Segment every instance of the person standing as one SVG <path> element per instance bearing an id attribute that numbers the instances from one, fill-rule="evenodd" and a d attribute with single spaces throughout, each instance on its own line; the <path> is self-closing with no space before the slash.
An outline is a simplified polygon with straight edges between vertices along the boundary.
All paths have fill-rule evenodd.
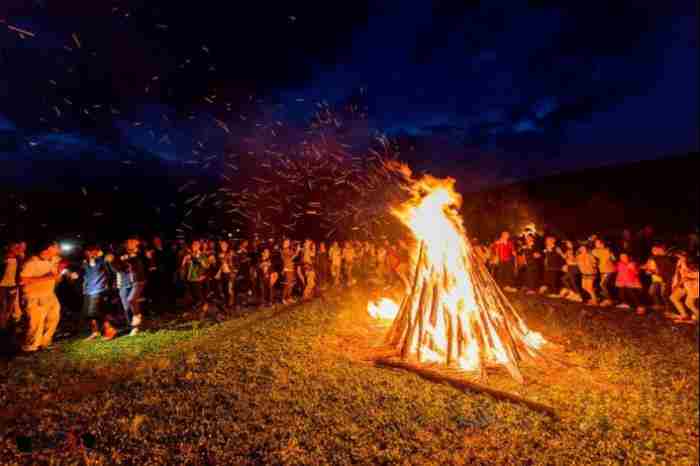
<path id="1" fill-rule="evenodd" d="M 83 283 L 82 287 L 83 297 L 83 314 L 89 321 L 90 334 L 87 339 L 92 340 L 102 336 L 104 340 L 111 340 L 116 336 L 117 332 L 107 317 L 106 308 L 108 300 L 110 280 L 110 268 L 97 245 L 90 245 L 85 248 L 86 257 L 82 267 Z"/>
<path id="2" fill-rule="evenodd" d="M 289 239 L 284 239 L 282 247 L 281 254 L 283 269 L 283 273 L 285 280 L 283 291 L 282 300 L 283 304 L 289 304 L 293 302 L 292 293 L 296 280 L 296 266 L 295 261 L 300 250 L 300 247 L 293 248 Z"/>
<path id="3" fill-rule="evenodd" d="M 262 252 L 257 265 L 259 271 L 258 276 L 258 280 L 260 304 L 263 306 L 268 307 L 272 305 L 272 288 L 274 284 L 273 279 L 273 269 L 270 250 L 269 248 L 265 247 Z"/>
<path id="4" fill-rule="evenodd" d="M 6 253 L 0 260 L 0 329 L 8 328 L 10 323 L 19 321 L 21 314 L 18 291 L 19 275 L 22 265 L 22 258 L 19 243 L 13 243 L 7 245 Z"/>
<path id="5" fill-rule="evenodd" d="M 621 253 L 619 262 L 616 265 L 616 286 L 619 292 L 619 296 L 621 303 L 616 307 L 621 308 L 626 308 L 635 307 L 638 315 L 643 315 L 645 310 L 641 303 L 640 297 L 642 286 L 639 277 L 639 271 L 636 263 L 631 259 L 627 253 Z"/>
<path id="6" fill-rule="evenodd" d="M 129 336 L 137 335 L 143 322 L 142 310 L 146 280 L 146 266 L 144 260 L 139 251 L 139 240 L 134 235 L 126 240 L 125 251 L 117 257 L 112 260 L 112 267 L 116 272 L 117 286 L 127 325 L 130 329 Z"/>
<path id="7" fill-rule="evenodd" d="M 304 263 L 302 272 L 303 276 L 304 290 L 303 288 L 302 301 L 310 301 L 314 297 L 314 293 L 316 288 L 316 273 L 312 264 Z"/>
<path id="8" fill-rule="evenodd" d="M 598 269 L 600 276 L 600 287 L 603 300 L 600 304 L 603 306 L 608 306 L 612 305 L 612 287 L 614 282 L 613 280 L 616 269 L 614 256 L 603 240 L 599 238 L 595 240 L 595 247 L 591 253 L 597 260 L 598 264 Z"/>
<path id="9" fill-rule="evenodd" d="M 508 231 L 503 231 L 497 241 L 495 241 L 492 247 L 494 255 L 497 259 L 496 272 L 496 281 L 502 286 L 505 291 L 512 292 L 517 291 L 513 286 L 515 267 L 515 260 L 516 252 Z"/>
<path id="10" fill-rule="evenodd" d="M 236 258 L 229 244 L 225 239 L 218 242 L 218 249 L 216 257 L 214 279 L 217 285 L 217 293 L 224 306 L 231 308 L 236 307 L 236 291 L 235 287 L 237 275 Z"/>
<path id="11" fill-rule="evenodd" d="M 545 248 L 543 252 L 544 262 L 544 284 L 540 291 L 541 295 L 549 291 L 549 297 L 559 297 L 559 287 L 560 277 L 566 264 L 564 254 L 556 244 L 556 237 L 552 236 L 548 236 L 545 240 Z"/>
<path id="12" fill-rule="evenodd" d="M 586 245 L 581 245 L 578 250 L 576 259 L 581 276 L 582 289 L 590 295 L 590 300 L 586 303 L 597 307 L 598 303 L 598 299 L 595 289 L 595 281 L 597 274 L 597 268 L 596 259 L 590 254 Z"/>
<path id="13" fill-rule="evenodd" d="M 674 321 L 681 323 L 690 322 L 697 322 L 700 315 L 697 304 L 699 288 L 698 283 L 698 265 L 696 261 L 688 259 L 686 253 L 681 253 L 678 260 L 672 286 L 672 292 L 670 298 L 679 315 Z M 691 311 L 692 317 L 688 315 L 687 309 Z M 682 301 L 685 297 L 685 303 Z"/>
<path id="14" fill-rule="evenodd" d="M 353 276 L 353 272 L 355 256 L 355 251 L 350 241 L 346 241 L 342 251 L 343 267 L 346 281 L 346 285 L 349 287 L 354 285 L 355 283 Z"/>
<path id="15" fill-rule="evenodd" d="M 205 315 L 208 309 L 208 305 L 203 286 L 209 266 L 209 261 L 207 256 L 202 249 L 200 240 L 193 240 L 190 245 L 190 249 L 183 259 L 181 265 L 181 269 L 192 301 L 192 305 L 195 312 L 199 312 L 201 318 Z"/>
<path id="16" fill-rule="evenodd" d="M 29 353 L 49 348 L 60 319 L 60 304 L 55 293 L 55 285 L 59 276 L 58 265 L 60 259 L 58 255 L 59 250 L 58 245 L 54 240 L 38 244 L 38 255 L 30 257 L 23 265 L 20 272 L 20 283 L 24 310 L 28 317 L 28 327 L 25 341 L 22 347 L 23 351 Z"/>
<path id="17" fill-rule="evenodd" d="M 333 283 L 336 287 L 340 285 L 341 274 L 342 258 L 342 251 L 338 244 L 338 242 L 334 241 L 331 246 L 329 250 L 329 255 L 331 267 L 331 275 L 333 279 Z"/>
<path id="18" fill-rule="evenodd" d="M 583 302 L 582 293 L 579 284 L 581 273 L 578 264 L 577 253 L 572 242 L 570 241 L 565 242 L 566 248 L 564 254 L 565 260 L 563 280 L 564 287 L 561 289 L 560 297 L 568 299 L 575 302 Z"/>
<path id="19" fill-rule="evenodd" d="M 535 294 L 539 286 L 541 254 L 536 247 L 535 242 L 535 238 L 531 235 L 527 235 L 525 239 L 525 244 L 523 245 L 520 253 L 524 260 L 523 271 L 524 278 L 523 280 L 523 284 L 527 294 Z"/>
<path id="20" fill-rule="evenodd" d="M 657 310 L 662 310 L 666 308 L 669 298 L 671 287 L 676 265 L 676 261 L 673 256 L 667 255 L 665 245 L 659 244 L 652 247 L 652 255 L 642 269 L 651 274 L 651 284 L 648 291 L 653 303 L 653 308 Z"/>

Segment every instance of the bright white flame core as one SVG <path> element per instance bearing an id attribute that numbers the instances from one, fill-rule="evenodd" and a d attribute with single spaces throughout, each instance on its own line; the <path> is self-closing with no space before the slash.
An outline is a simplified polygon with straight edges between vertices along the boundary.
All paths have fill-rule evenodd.
<path id="1" fill-rule="evenodd" d="M 370 302 L 368 306 L 368 312 L 370 316 L 376 319 L 390 320 L 395 318 L 398 312 L 399 308 L 398 304 L 392 300 L 388 298 L 382 298 L 376 303 Z"/>

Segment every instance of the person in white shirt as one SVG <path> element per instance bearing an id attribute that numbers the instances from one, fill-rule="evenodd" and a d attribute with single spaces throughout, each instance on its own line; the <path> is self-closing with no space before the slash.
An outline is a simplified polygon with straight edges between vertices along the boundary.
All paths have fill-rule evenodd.
<path id="1" fill-rule="evenodd" d="M 39 254 L 28 259 L 24 264 L 20 273 L 20 282 L 24 307 L 29 322 L 26 337 L 21 350 L 27 352 L 34 352 L 40 349 L 45 349 L 50 346 L 60 319 L 60 304 L 55 293 L 55 285 L 58 278 L 59 247 L 55 241 L 41 243 L 39 250 Z"/>

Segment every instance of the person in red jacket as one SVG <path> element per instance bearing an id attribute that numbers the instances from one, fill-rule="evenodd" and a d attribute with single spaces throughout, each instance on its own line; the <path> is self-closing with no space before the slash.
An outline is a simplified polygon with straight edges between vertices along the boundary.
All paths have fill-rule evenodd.
<path id="1" fill-rule="evenodd" d="M 514 275 L 515 271 L 515 263 L 516 251 L 508 231 L 503 231 L 498 240 L 493 243 L 492 248 L 493 255 L 496 261 L 495 276 L 497 282 L 502 286 L 505 291 L 512 292 L 517 291 L 513 286 Z"/>

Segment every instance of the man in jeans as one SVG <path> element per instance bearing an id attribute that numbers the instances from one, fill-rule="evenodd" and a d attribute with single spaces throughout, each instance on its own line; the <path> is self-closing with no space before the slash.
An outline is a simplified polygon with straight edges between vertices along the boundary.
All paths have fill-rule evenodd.
<path id="1" fill-rule="evenodd" d="M 24 304 L 24 309 L 28 317 L 28 328 L 25 341 L 22 347 L 23 351 L 29 353 L 48 348 L 52 344 L 52 339 L 60 319 L 60 304 L 54 291 L 58 275 L 59 249 L 56 241 L 50 241 L 39 244 L 39 254 L 28 259 L 22 267 L 20 274 L 20 284 L 22 288 L 22 300 Z"/>
<path id="2" fill-rule="evenodd" d="M 83 274 L 83 285 L 82 289 L 84 298 L 83 303 L 83 312 L 86 318 L 89 319 L 90 329 L 90 336 L 86 339 L 93 340 L 101 336 L 105 340 L 112 340 L 116 335 L 116 331 L 107 317 L 105 308 L 108 300 L 108 296 L 110 277 L 110 270 L 108 265 L 101 253 L 100 248 L 95 245 L 88 245 L 85 250 L 86 258 L 82 268 Z M 100 321 L 103 320 L 102 329 L 103 333 L 100 332 Z"/>
<path id="3" fill-rule="evenodd" d="M 139 252 L 139 240 L 135 237 L 130 237 L 126 242 L 126 251 L 118 257 L 113 259 L 112 265 L 116 272 L 117 286 L 124 311 L 127 324 L 131 329 L 129 335 L 133 336 L 137 334 L 142 323 L 142 306 L 146 277 L 146 270 L 145 263 Z"/>

